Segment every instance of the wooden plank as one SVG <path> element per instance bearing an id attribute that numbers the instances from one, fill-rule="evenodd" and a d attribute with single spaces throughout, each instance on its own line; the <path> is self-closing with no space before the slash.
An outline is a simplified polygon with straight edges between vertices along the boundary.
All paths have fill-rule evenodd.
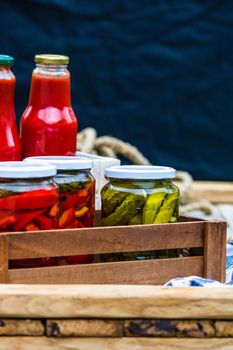
<path id="1" fill-rule="evenodd" d="M 55 319 L 51 320 L 46 320 L 46 335 L 53 337 L 123 337 L 123 321 L 116 320 L 82 319 L 83 320 L 78 319 L 68 320 Z"/>
<path id="2" fill-rule="evenodd" d="M 132 261 L 104 263 L 51 267 L 16 269 L 9 270 L 9 283 L 20 284 L 42 284 L 53 284 L 57 283 L 64 284 L 146 284 L 163 284 L 176 276 L 185 277 L 191 275 L 203 276 L 203 257 L 195 256 L 197 257 L 176 258 L 139 261 Z"/>
<path id="3" fill-rule="evenodd" d="M 226 268 L 226 222 L 205 222 L 205 235 L 204 258 L 204 277 L 222 282 L 225 282 Z"/>
<path id="4" fill-rule="evenodd" d="M 91 254 L 138 251 L 192 247 L 199 247 L 203 246 L 203 237 L 204 227 L 203 222 L 184 222 L 182 223 L 155 225 L 129 226 L 104 227 L 100 228 L 96 227 L 92 228 L 61 230 L 25 233 L 12 233 L 8 235 L 9 239 L 9 259 L 36 258 L 50 256 L 63 256 L 85 254 Z"/>
<path id="5" fill-rule="evenodd" d="M 109 318 L 125 318 L 174 319 L 198 319 L 233 320 L 233 297 L 232 288 L 205 288 L 201 287 L 183 288 L 163 287 L 159 286 L 111 285 L 11 285 L 4 284 L 0 286 L 0 317 L 5 318 Z"/>
<path id="6" fill-rule="evenodd" d="M 206 337 L 208 338 L 216 336 L 215 325 L 214 320 L 149 320 L 144 319 L 142 320 L 124 320 L 124 336 L 129 336 L 133 337 L 137 336 L 152 337 L 184 337 L 201 338 Z M 233 324 L 230 320 L 229 322 Z"/>
<path id="7" fill-rule="evenodd" d="M 34 320 L 24 319 L 26 320 L 20 319 L 0 319 L 0 336 L 5 336 L 3 335 L 10 336 L 19 336 L 17 335 L 24 336 L 24 335 L 31 336 L 37 336 L 44 335 L 45 333 L 45 328 L 41 320 Z M 0 339 L 0 344 L 1 342 L 1 337 Z"/>
<path id="8" fill-rule="evenodd" d="M 194 181 L 190 190 L 186 198 L 190 201 L 194 201 L 206 199 L 214 203 L 233 203 L 233 182 L 224 182 L 218 181 L 214 182 L 208 181 Z M 177 181 L 178 186 L 182 189 L 182 184 Z"/>
<path id="9" fill-rule="evenodd" d="M 233 337 L 233 322 L 231 321 L 215 321 L 216 335 L 218 337 Z"/>
<path id="10" fill-rule="evenodd" d="M 85 350 L 93 350 L 91 349 L 100 350 L 142 350 L 188 350 L 232 350 L 232 338 L 193 339 L 184 338 L 182 339 L 176 338 L 60 338 L 38 337 L 16 337 L 12 339 L 12 337 L 1 337 L 1 350 L 59 350 L 66 350 L 70 349 Z"/>
<path id="11" fill-rule="evenodd" d="M 8 279 L 8 237 L 0 233 L 0 283 L 7 283 Z"/>

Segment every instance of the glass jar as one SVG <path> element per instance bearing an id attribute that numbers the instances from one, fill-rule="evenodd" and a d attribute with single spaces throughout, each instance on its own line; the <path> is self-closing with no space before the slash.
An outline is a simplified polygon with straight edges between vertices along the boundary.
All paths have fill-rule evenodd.
<path id="1" fill-rule="evenodd" d="M 14 161 L 21 160 L 21 143 L 18 132 L 16 121 L 14 105 L 14 95 L 16 80 L 14 75 L 11 70 L 14 60 L 11 56 L 0 55 L 0 161 Z"/>
<path id="2" fill-rule="evenodd" d="M 101 216 L 102 226 L 132 225 L 172 223 L 177 222 L 179 209 L 179 189 L 172 183 L 172 179 L 175 177 L 176 173 L 175 169 L 167 167 L 149 166 L 117 166 L 106 169 L 105 174 L 109 182 L 103 188 L 101 192 L 101 201 L 102 201 Z M 111 255 L 111 259 L 116 258 L 126 260 L 139 259 L 162 258 L 175 255 L 175 251 L 153 251 L 146 253 L 124 253 L 116 255 Z"/>
<path id="3" fill-rule="evenodd" d="M 32 77 L 30 93 L 28 105 L 23 114 L 21 120 L 21 136 L 22 142 L 23 158 L 31 156 L 50 155 L 61 155 L 74 156 L 76 151 L 76 145 L 78 122 L 72 107 L 71 101 L 70 80 L 70 74 L 67 68 L 69 57 L 60 55 L 36 55 L 35 58 L 36 67 L 32 73 Z"/>
<path id="4" fill-rule="evenodd" d="M 55 166 L 47 164 L 38 164 L 35 166 L 32 164 L 21 162 L 0 162 L 0 232 L 29 231 L 49 230 L 56 227 L 58 218 L 54 213 L 54 209 L 58 203 L 58 187 L 51 178 L 56 174 Z M 47 264 L 49 260 L 47 257 L 43 259 L 39 259 L 17 260 L 16 266 L 38 266 Z"/>
<path id="5" fill-rule="evenodd" d="M 58 207 L 59 217 L 58 228 L 62 229 L 91 227 L 94 226 L 95 210 L 95 180 L 91 174 L 90 171 L 92 167 L 92 161 L 89 159 L 79 157 L 51 156 L 42 156 L 40 157 L 30 157 L 23 160 L 26 162 L 44 162 L 52 164 L 56 166 L 57 172 L 56 176 L 54 176 L 54 180 L 57 184 L 59 188 L 59 209 Z M 85 255 L 86 256 L 66 257 L 66 261 L 69 263 L 86 263 L 91 261 L 93 257 Z"/>

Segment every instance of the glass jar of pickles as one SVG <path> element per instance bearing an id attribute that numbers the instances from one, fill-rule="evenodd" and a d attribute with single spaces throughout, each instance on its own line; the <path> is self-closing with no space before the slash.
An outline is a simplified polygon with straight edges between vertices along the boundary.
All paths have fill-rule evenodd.
<path id="1" fill-rule="evenodd" d="M 58 187 L 51 178 L 56 174 L 55 166 L 47 164 L 38 164 L 36 165 L 18 161 L 14 162 L 0 162 L 0 232 L 31 231 L 36 231 L 54 229 L 57 225 L 58 216 L 54 213 L 54 209 L 58 204 Z M 48 258 L 36 259 L 18 260 L 11 263 L 12 267 L 37 266 L 47 265 L 50 261 L 49 257 Z"/>
<path id="2" fill-rule="evenodd" d="M 91 174 L 90 171 L 92 167 L 92 162 L 90 159 L 72 156 L 39 156 L 37 157 L 29 157 L 24 160 L 26 162 L 44 162 L 52 164 L 56 167 L 58 173 L 54 176 L 54 180 L 58 186 L 59 190 L 59 206 L 53 210 L 58 213 L 59 217 L 58 224 L 58 228 L 62 229 L 73 228 L 82 228 L 94 226 L 95 208 L 95 180 Z M 91 256 L 85 256 L 66 257 L 66 261 L 69 263 L 85 263 L 91 261 Z"/>
<path id="3" fill-rule="evenodd" d="M 117 166 L 106 169 L 105 174 L 109 182 L 103 188 L 101 192 L 101 200 L 102 204 L 101 213 L 102 226 L 130 225 L 173 223 L 178 220 L 179 202 L 179 189 L 172 183 L 172 179 L 175 177 L 176 173 L 175 169 L 169 167 L 151 166 Z M 138 253 L 123 253 L 117 256 L 120 259 L 126 260 L 131 259 L 144 259 L 165 257 L 170 256 L 170 253 L 174 254 L 174 252 L 157 251 L 142 254 Z M 110 256 L 116 258 L 115 254 Z"/>

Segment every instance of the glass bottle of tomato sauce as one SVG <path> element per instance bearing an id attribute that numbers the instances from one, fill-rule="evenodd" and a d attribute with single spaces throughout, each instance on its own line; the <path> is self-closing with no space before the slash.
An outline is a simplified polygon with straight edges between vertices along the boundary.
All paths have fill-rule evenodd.
<path id="1" fill-rule="evenodd" d="M 4 55 L 0 55 L 0 161 L 10 161 L 21 160 L 21 144 L 16 123 L 16 120 L 14 106 L 14 93 L 16 81 L 15 77 L 11 70 L 14 60 L 11 56 Z"/>
<path id="2" fill-rule="evenodd" d="M 32 79 L 28 105 L 21 118 L 21 135 L 23 151 L 23 158 L 30 156 L 49 155 L 75 155 L 78 124 L 76 117 L 71 104 L 70 74 L 67 69 L 67 65 L 70 57 L 58 55 L 36 55 L 34 60 L 37 65 L 32 74 Z"/>

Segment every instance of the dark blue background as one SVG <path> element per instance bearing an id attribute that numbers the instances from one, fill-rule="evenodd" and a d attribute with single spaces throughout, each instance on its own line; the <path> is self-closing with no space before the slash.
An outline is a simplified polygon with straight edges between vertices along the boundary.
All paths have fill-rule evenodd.
<path id="1" fill-rule="evenodd" d="M 197 178 L 206 179 L 233 180 L 233 135 L 232 131 L 233 123 L 233 1 L 202 1 L 186 0 L 182 1 L 114 0 L 45 0 L 17 1 L 1 1 L 0 16 L 0 43 L 1 53 L 13 55 L 15 59 L 14 72 L 17 78 L 16 107 L 18 120 L 27 103 L 34 53 L 51 53 L 66 54 L 71 57 L 70 68 L 72 76 L 72 88 L 73 104 L 80 123 L 80 130 L 88 126 L 96 128 L 99 135 L 111 135 L 122 139 L 135 145 L 155 164 L 169 165 L 189 171 Z"/>

